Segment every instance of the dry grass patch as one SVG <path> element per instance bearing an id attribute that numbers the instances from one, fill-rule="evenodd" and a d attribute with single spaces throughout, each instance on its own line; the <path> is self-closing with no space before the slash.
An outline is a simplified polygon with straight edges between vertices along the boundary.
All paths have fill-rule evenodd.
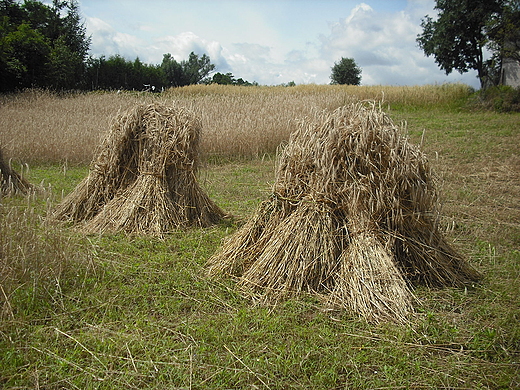
<path id="1" fill-rule="evenodd" d="M 93 153 L 110 121 L 119 110 L 125 110 L 135 103 L 135 97 L 111 94 L 70 94 L 62 96 L 39 90 L 30 90 L 19 94 L 0 97 L 0 142 L 3 146 L 5 153 L 14 157 L 18 160 L 32 164 L 37 163 L 82 163 L 86 164 L 92 160 Z"/>
<path id="2" fill-rule="evenodd" d="M 11 205 L 0 205 L 0 312 L 1 334 L 9 327 L 15 329 L 24 323 L 27 313 L 44 312 L 50 307 L 60 307 L 65 297 L 66 290 L 73 285 L 81 289 L 87 275 L 94 275 L 93 249 L 79 240 L 69 235 L 67 231 L 54 227 L 40 228 L 41 214 L 37 208 Z M 28 199 L 29 204 L 32 200 Z"/>

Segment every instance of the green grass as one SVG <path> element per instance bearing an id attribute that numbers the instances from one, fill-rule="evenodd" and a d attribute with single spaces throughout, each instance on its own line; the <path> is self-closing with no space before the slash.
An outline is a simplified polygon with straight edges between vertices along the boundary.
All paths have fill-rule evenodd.
<path id="1" fill-rule="evenodd" d="M 2 234 L 32 243 L 16 254 L 27 270 L 47 269 L 36 284 L 18 274 L 19 286 L 1 284 L 10 301 L 1 298 L 0 349 L 0 384 L 1 388 L 88 389 L 416 389 L 507 389 L 520 387 L 520 255 L 519 174 L 517 166 L 520 142 L 519 115 L 453 110 L 408 109 L 404 106 L 390 112 L 396 121 L 406 118 L 411 139 L 418 143 L 424 132 L 424 147 L 441 179 L 439 183 L 444 205 L 442 222 L 449 240 L 484 274 L 483 283 L 463 289 L 417 289 L 417 317 L 408 325 L 371 325 L 343 313 L 326 311 L 314 296 L 301 296 L 274 306 L 258 305 L 235 290 L 233 280 L 208 280 L 204 275 L 205 262 L 267 195 L 274 178 L 274 159 L 232 160 L 208 163 L 201 171 L 200 182 L 213 200 L 236 218 L 213 228 L 177 231 L 162 239 L 116 235 L 82 237 L 70 228 L 40 226 L 46 210 L 72 189 L 87 174 L 87 166 L 33 166 L 28 173 L 31 183 L 51 183 L 52 189 L 31 199 L 2 199 Z M 29 262 L 35 257 L 48 261 L 43 265 Z"/>

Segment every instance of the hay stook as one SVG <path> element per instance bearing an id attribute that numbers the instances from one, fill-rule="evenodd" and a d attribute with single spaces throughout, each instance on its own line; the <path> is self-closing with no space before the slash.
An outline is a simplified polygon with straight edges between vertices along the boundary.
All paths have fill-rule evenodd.
<path id="1" fill-rule="evenodd" d="M 0 196 L 18 195 L 25 195 L 29 193 L 33 188 L 33 187 L 22 175 L 15 171 L 9 163 L 5 161 L 2 150 L 0 148 Z"/>
<path id="2" fill-rule="evenodd" d="M 75 224 L 82 223 L 81 230 L 86 233 L 119 232 L 160 235 L 173 229 L 191 226 L 207 227 L 219 222 L 226 215 L 202 190 L 196 179 L 199 165 L 199 144 L 202 127 L 200 122 L 188 109 L 155 103 L 146 105 L 138 105 L 117 117 L 106 137 L 102 142 L 92 163 L 87 177 L 61 203 L 53 212 L 52 219 L 71 222 Z"/>
<path id="3" fill-rule="evenodd" d="M 210 258 L 207 265 L 209 276 L 228 274 L 237 277 L 240 287 L 267 300 L 275 301 L 302 292 L 317 294 L 333 307 L 345 309 L 370 321 L 391 320 L 401 322 L 413 311 L 413 284 L 423 284 L 429 286 L 459 286 L 478 279 L 479 275 L 445 240 L 438 228 L 438 199 L 435 187 L 435 178 L 424 154 L 404 137 L 386 114 L 375 104 L 365 104 L 360 102 L 340 108 L 331 113 L 322 113 L 302 122 L 278 157 L 275 182 L 271 196 L 261 204 L 249 221 L 225 242 L 220 250 Z"/>

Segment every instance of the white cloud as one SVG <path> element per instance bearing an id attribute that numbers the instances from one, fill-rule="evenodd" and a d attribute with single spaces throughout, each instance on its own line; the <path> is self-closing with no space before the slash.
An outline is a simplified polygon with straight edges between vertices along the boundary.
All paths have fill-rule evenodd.
<path id="1" fill-rule="evenodd" d="M 458 81 L 479 86 L 474 73 L 462 75 L 456 73 L 446 77 L 431 58 L 426 58 L 416 43 L 417 34 L 421 33 L 420 20 L 427 14 L 433 14 L 433 0 L 408 0 L 406 8 L 399 11 L 377 12 L 377 2 L 353 4 L 351 9 L 334 21 L 328 21 L 320 35 L 302 36 L 300 44 L 297 39 L 304 30 L 290 27 L 299 22 L 286 10 L 272 16 L 277 20 L 277 24 L 271 22 L 268 14 L 260 14 L 261 9 L 257 2 L 244 2 L 244 9 L 240 10 L 242 18 L 227 29 L 221 20 L 214 25 L 212 19 L 199 19 L 193 26 L 203 25 L 205 29 L 183 30 L 168 34 L 162 26 L 145 19 L 139 26 L 124 33 L 120 32 L 100 18 L 88 17 L 86 21 L 88 33 L 92 35 L 91 51 L 94 56 L 119 54 L 131 60 L 138 56 L 143 62 L 157 64 L 161 62 L 163 54 L 170 52 L 177 61 L 187 59 L 191 51 L 199 55 L 208 54 L 217 71 L 224 73 L 231 72 L 235 77 L 264 84 L 278 84 L 287 82 L 328 84 L 332 65 L 342 57 L 352 57 L 362 69 L 362 84 L 414 85 Z M 237 13 L 237 9 L 229 8 L 228 12 Z M 197 11 L 190 8 L 191 16 Z M 308 6 L 313 3 L 306 2 L 302 5 Z M 281 19 L 286 13 L 288 18 Z M 282 3 L 288 7 L 291 3 Z M 281 20 L 286 20 L 282 27 Z M 231 30 L 237 26 L 238 30 Z"/>
<path id="2" fill-rule="evenodd" d="M 206 54 L 210 57 L 211 61 L 217 68 L 225 70 L 230 68 L 223 54 L 223 49 L 219 42 L 202 39 L 192 32 L 184 32 L 175 36 L 167 36 L 156 39 L 154 43 L 149 49 L 149 57 L 154 59 L 150 62 L 159 63 L 162 59 L 162 55 L 169 52 L 178 62 L 188 58 L 192 51 L 199 56 Z"/>
<path id="3" fill-rule="evenodd" d="M 86 19 L 86 26 L 89 34 L 91 34 L 92 39 L 90 52 L 95 56 L 107 55 L 108 56 L 116 54 L 133 59 L 142 55 L 142 48 L 146 46 L 146 42 L 136 37 L 136 36 L 116 31 L 113 27 L 99 18 L 91 17 Z"/>
<path id="4" fill-rule="evenodd" d="M 188 58 L 190 53 L 194 52 L 199 55 L 206 54 L 210 57 L 211 61 L 217 68 L 229 71 L 229 66 L 223 54 L 223 49 L 220 43 L 203 39 L 191 32 L 184 32 L 175 36 L 163 36 L 155 39 L 151 45 L 147 42 L 133 35 L 116 31 L 112 26 L 100 19 L 91 17 L 86 20 L 88 32 L 92 36 L 91 53 L 95 56 L 119 54 L 129 60 L 132 60 L 138 57 L 145 63 L 159 64 L 162 60 L 163 54 L 170 53 L 178 61 L 184 60 Z"/>
<path id="5" fill-rule="evenodd" d="M 260 44 L 240 43 L 232 44 L 231 50 L 226 51 L 226 59 L 234 76 L 238 78 L 242 78 L 251 82 L 255 81 L 261 84 L 265 84 L 278 83 L 274 80 L 279 80 L 281 76 L 282 68 L 279 63 L 273 62 L 271 48 Z"/>
<path id="6" fill-rule="evenodd" d="M 364 3 L 361 3 L 353 8 L 350 14 L 346 19 L 346 22 L 349 23 L 356 19 L 360 20 L 359 19 L 363 18 L 363 16 L 368 15 L 374 10 L 368 5 Z"/>

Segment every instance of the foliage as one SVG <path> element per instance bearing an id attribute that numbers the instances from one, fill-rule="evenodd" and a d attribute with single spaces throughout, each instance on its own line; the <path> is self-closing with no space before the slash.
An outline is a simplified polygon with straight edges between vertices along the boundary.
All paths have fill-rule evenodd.
<path id="1" fill-rule="evenodd" d="M 205 80 L 211 72 L 215 69 L 215 65 L 210 63 L 210 59 L 208 55 L 204 54 L 200 57 L 193 52 L 191 52 L 188 59 L 189 60 L 181 61 L 181 65 L 184 74 L 187 80 L 187 85 L 197 84 Z"/>
<path id="2" fill-rule="evenodd" d="M 512 58 L 520 62 L 520 0 L 510 0 L 504 2 L 501 12 L 493 14 L 487 26 L 487 32 L 490 40 L 488 46 L 492 53 L 500 58 Z"/>
<path id="3" fill-rule="evenodd" d="M 346 58 L 342 57 L 340 61 L 336 62 L 332 68 L 331 79 L 331 84 L 359 85 L 361 81 L 361 69 L 357 65 L 353 58 Z"/>
<path id="4" fill-rule="evenodd" d="M 232 73 L 229 72 L 225 74 L 218 72 L 214 74 L 212 78 L 207 81 L 208 84 L 214 83 L 215 84 L 226 85 L 249 86 L 258 85 L 256 82 L 252 83 L 243 80 L 242 78 L 236 79 L 235 78 Z"/>
<path id="5" fill-rule="evenodd" d="M 188 85 L 197 84 L 204 81 L 211 72 L 215 69 L 215 65 L 210 63 L 210 58 L 208 55 L 204 54 L 200 57 L 192 51 L 189 56 L 188 60 L 184 60 L 179 63 L 172 57 L 170 53 L 164 54 L 161 68 L 164 74 L 166 82 L 166 87 L 180 87 Z"/>
<path id="6" fill-rule="evenodd" d="M 500 85 L 487 88 L 476 93 L 470 105 L 477 108 L 482 108 L 499 112 L 520 112 L 520 88 L 513 88 L 509 86 Z"/>
<path id="7" fill-rule="evenodd" d="M 75 89 L 83 78 L 84 64 L 90 45 L 90 38 L 86 36 L 86 29 L 80 20 L 78 5 L 76 0 L 54 0 L 50 6 L 40 2 L 26 0 L 23 4 L 13 0 L 1 0 L 0 5 L 0 91 L 7 91 L 30 87 L 52 87 L 56 89 Z"/>
<path id="8" fill-rule="evenodd" d="M 204 54 L 200 57 L 192 51 L 188 60 L 177 62 L 170 53 L 164 54 L 161 65 L 154 65 L 142 63 L 138 57 L 133 61 L 128 60 L 119 55 L 110 56 L 107 60 L 103 55 L 99 58 L 90 57 L 87 62 L 85 79 L 87 88 L 95 90 L 99 89 L 106 90 L 115 89 L 159 91 L 171 87 L 179 87 L 206 82 L 209 74 L 216 67 L 211 62 L 209 56 Z"/>
<path id="9" fill-rule="evenodd" d="M 1 76 L 2 84 L 0 88 L 2 90 L 46 84 L 46 76 L 48 68 L 48 64 L 47 59 L 50 52 L 50 48 L 45 37 L 39 31 L 32 29 L 27 23 L 22 23 L 13 31 L 5 35 L 2 45 L 5 49 L 1 66 Z"/>
<path id="10" fill-rule="evenodd" d="M 219 72 L 218 72 L 213 75 L 213 76 L 210 83 L 214 83 L 222 85 L 233 85 L 234 81 L 234 76 L 230 73 L 223 74 Z"/>
<path id="11" fill-rule="evenodd" d="M 163 59 L 161 65 L 161 69 L 165 78 L 166 85 L 171 86 L 177 87 L 185 85 L 186 81 L 183 72 L 182 65 L 175 60 L 170 53 L 168 53 L 163 55 Z"/>
<path id="12" fill-rule="evenodd" d="M 179 63 L 172 57 L 170 53 L 164 54 L 161 68 L 165 74 L 167 86 L 179 87 L 193 84 L 197 84 L 204 80 L 214 69 L 215 65 L 211 64 L 209 56 L 204 53 L 199 59 L 199 56 L 193 52 L 191 52 L 188 60 L 184 60 Z"/>
<path id="13" fill-rule="evenodd" d="M 433 56 L 440 68 L 448 74 L 455 70 L 463 74 L 469 70 L 476 70 L 482 87 L 484 88 L 499 82 L 499 71 L 503 56 L 518 55 L 518 35 L 520 31 L 519 4 L 518 0 L 477 0 L 473 1 L 459 0 L 436 0 L 435 9 L 439 11 L 438 17 L 434 19 L 427 15 L 422 21 L 421 25 L 423 32 L 417 36 L 417 43 L 427 56 Z M 493 55 L 488 61 L 484 59 L 484 48 L 489 49 Z M 514 42 L 513 46 L 507 42 Z"/>
<path id="14" fill-rule="evenodd" d="M 489 37 L 489 41 L 487 46 L 492 55 L 490 59 L 485 62 L 489 70 L 489 86 L 496 85 L 503 83 L 502 62 L 506 59 L 520 62 L 520 0 L 505 1 L 500 13 L 493 14 L 487 26 L 487 33 Z"/>

